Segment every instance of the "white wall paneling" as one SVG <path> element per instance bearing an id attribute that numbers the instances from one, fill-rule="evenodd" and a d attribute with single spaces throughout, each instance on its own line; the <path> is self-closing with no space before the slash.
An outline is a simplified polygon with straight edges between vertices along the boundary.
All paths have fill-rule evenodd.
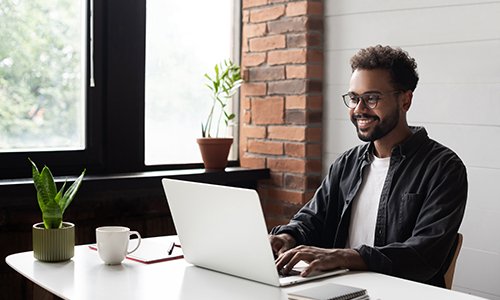
<path id="1" fill-rule="evenodd" d="M 405 11 L 437 8 L 458 6 L 487 5 L 493 3 L 497 3 L 498 1 L 461 0 L 412 0 L 386 0 L 382 1 L 364 0 L 349 1 L 343 0 L 342 1 L 336 0 L 324 0 L 328 3 L 325 8 L 325 14 L 328 16 L 333 16 L 351 14 L 361 14 L 365 13 L 370 14 L 377 12 L 392 11 L 399 11 L 403 10 Z"/>
<path id="2" fill-rule="evenodd" d="M 497 24 L 500 13 L 500 2 L 477 5 L 444 6 L 444 7 L 386 11 L 367 13 L 359 13 L 326 17 L 326 27 L 333 30 L 336 34 L 328 34 L 326 45 L 328 50 L 347 49 L 356 49 L 376 44 L 390 44 L 403 46 L 426 45 L 472 41 L 492 40 L 500 38 L 500 31 Z"/>
<path id="3" fill-rule="evenodd" d="M 468 167 L 500 168 L 500 142 L 496 141 L 489 143 L 484 143 L 494 137 L 500 137 L 500 126 L 476 126 L 449 124 L 426 123 L 416 125 L 423 125 L 426 129 L 430 137 L 449 147 L 456 152 Z"/>
<path id="4" fill-rule="evenodd" d="M 500 257 L 498 253 L 482 251 L 467 247 L 464 244 L 457 262 L 453 288 L 465 292 L 478 295 L 490 299 L 500 299 L 500 289 L 498 271 L 500 268 Z"/>

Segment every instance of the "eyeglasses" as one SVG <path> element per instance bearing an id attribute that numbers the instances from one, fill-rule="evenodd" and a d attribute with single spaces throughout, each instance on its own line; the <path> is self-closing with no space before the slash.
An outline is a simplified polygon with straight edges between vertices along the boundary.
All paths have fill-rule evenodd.
<path id="1" fill-rule="evenodd" d="M 342 96 L 344 104 L 350 109 L 355 109 L 361 100 L 365 106 L 371 109 L 375 108 L 383 95 L 391 95 L 401 93 L 401 91 L 392 91 L 385 93 L 367 93 L 359 95 L 355 94 L 356 93 L 349 92 L 343 95 Z"/>

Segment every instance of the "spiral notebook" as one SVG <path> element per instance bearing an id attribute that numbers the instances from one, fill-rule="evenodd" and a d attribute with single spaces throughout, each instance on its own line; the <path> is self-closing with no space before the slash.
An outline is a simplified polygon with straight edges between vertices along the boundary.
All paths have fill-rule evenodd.
<path id="1" fill-rule="evenodd" d="M 327 283 L 322 285 L 300 290 L 295 292 L 288 293 L 288 299 L 295 300 L 360 300 L 369 299 L 369 297 L 366 293 L 366 289 L 355 287 L 331 283 Z"/>
<path id="2" fill-rule="evenodd" d="M 132 253 L 127 255 L 126 258 L 132 260 L 143 263 L 148 264 L 167 261 L 172 260 L 183 258 L 183 253 L 181 248 L 178 242 L 174 243 L 172 248 L 172 241 L 162 240 L 154 239 L 156 240 L 147 239 L 143 239 L 140 246 L 136 251 Z M 96 244 L 93 244 L 88 247 L 93 250 L 97 250 Z M 135 245 L 137 239 L 132 239 L 131 244 Z"/>

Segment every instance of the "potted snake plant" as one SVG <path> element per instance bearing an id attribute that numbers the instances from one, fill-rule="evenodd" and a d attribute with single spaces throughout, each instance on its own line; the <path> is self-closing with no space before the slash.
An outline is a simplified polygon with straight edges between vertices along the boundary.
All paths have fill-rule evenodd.
<path id="1" fill-rule="evenodd" d="M 65 191 L 66 181 L 58 191 L 53 175 L 48 167 L 45 165 L 40 173 L 35 163 L 29 159 L 32 165 L 32 174 L 34 185 L 36 189 L 38 202 L 42 215 L 43 222 L 34 224 L 32 228 L 33 248 L 34 257 L 40 261 L 53 262 L 63 261 L 71 259 L 74 255 L 75 237 L 75 225 L 68 222 L 63 222 L 63 214 L 74 198 L 82 182 L 85 173 L 85 169 L 72 185 Z"/>
<path id="2" fill-rule="evenodd" d="M 236 115 L 226 111 L 228 103 L 233 97 L 243 82 L 240 71 L 240 67 L 229 59 L 223 62 L 215 65 L 213 75 L 206 74 L 204 75 L 208 82 L 206 86 L 210 89 L 212 97 L 212 102 L 207 119 L 201 126 L 202 132 L 202 138 L 197 139 L 204 164 L 206 170 L 223 170 L 227 164 L 229 151 L 233 141 L 233 138 L 222 137 L 222 133 L 227 126 L 235 119 Z"/>

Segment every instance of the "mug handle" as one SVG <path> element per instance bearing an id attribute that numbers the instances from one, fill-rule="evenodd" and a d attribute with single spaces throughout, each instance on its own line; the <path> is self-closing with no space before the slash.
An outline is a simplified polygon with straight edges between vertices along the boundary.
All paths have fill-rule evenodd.
<path id="1" fill-rule="evenodd" d="M 137 241 L 138 241 L 136 246 L 133 250 L 129 251 L 127 251 L 127 254 L 131 254 L 132 253 L 138 249 L 141 243 L 141 238 L 140 234 L 136 231 L 130 231 L 129 235 L 129 239 L 132 235 L 136 235 L 138 237 Z"/>

